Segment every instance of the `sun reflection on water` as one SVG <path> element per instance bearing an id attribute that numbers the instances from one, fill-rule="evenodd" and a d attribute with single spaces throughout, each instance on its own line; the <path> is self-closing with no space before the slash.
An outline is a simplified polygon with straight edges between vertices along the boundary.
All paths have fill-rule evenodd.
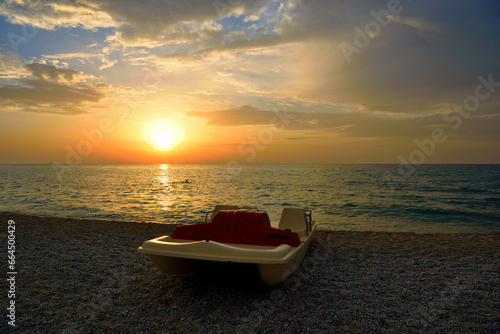
<path id="1" fill-rule="evenodd" d="M 163 211 L 169 211 L 173 205 L 171 193 L 172 189 L 172 182 L 169 174 L 170 174 L 169 166 L 166 164 L 161 164 L 159 168 L 158 174 L 156 179 L 158 192 L 155 195 L 155 196 Z"/>

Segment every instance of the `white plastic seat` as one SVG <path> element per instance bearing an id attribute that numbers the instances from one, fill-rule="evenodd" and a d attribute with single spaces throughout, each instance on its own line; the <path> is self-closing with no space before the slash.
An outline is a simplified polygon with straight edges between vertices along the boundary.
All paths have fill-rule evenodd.
<path id="1" fill-rule="evenodd" d="M 282 213 L 278 227 L 280 229 L 288 229 L 292 231 L 297 233 L 301 239 L 307 236 L 307 226 L 306 221 L 307 221 L 305 209 L 301 208 L 283 208 Z"/>

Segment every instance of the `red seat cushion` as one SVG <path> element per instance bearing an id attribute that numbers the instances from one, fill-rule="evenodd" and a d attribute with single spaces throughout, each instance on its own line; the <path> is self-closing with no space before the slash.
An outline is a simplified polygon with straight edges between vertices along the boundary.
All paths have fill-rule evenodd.
<path id="1" fill-rule="evenodd" d="M 209 223 L 177 226 L 171 238 L 189 240 L 211 240 L 223 243 L 245 244 L 250 245 L 277 246 L 283 244 L 287 244 L 293 247 L 300 246 L 300 240 L 297 233 L 278 229 L 271 227 L 268 214 L 264 212 L 256 212 L 240 210 L 220 210 Z"/>

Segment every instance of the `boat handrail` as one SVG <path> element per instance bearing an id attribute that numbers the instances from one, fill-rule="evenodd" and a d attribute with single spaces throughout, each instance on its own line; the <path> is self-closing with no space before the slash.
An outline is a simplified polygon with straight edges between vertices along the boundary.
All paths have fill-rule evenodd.
<path id="1" fill-rule="evenodd" d="M 305 210 L 306 229 L 306 236 L 308 236 L 312 229 L 312 211 L 310 210 Z"/>

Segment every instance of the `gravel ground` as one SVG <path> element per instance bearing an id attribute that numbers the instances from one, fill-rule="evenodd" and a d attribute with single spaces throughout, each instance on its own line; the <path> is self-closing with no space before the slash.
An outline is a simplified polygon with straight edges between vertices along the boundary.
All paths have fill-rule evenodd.
<path id="1" fill-rule="evenodd" d="M 173 225 L 83 220 L 0 214 L 4 228 L 1 234 L 4 254 L 7 254 L 7 221 L 15 220 L 16 254 L 16 333 L 323 333 L 500 333 L 500 283 L 500 236 L 439 235 L 433 234 L 350 232 L 318 232 L 302 265 L 293 276 L 280 285 L 266 286 L 260 282 L 254 267 L 246 265 L 205 263 L 194 273 L 183 276 L 167 276 L 158 271 L 146 256 L 135 251 L 142 241 L 173 232 Z M 1 310 L 6 310 L 8 285 L 6 280 L 2 280 Z M 6 317 L 2 316 L 1 333 L 9 330 Z"/>

